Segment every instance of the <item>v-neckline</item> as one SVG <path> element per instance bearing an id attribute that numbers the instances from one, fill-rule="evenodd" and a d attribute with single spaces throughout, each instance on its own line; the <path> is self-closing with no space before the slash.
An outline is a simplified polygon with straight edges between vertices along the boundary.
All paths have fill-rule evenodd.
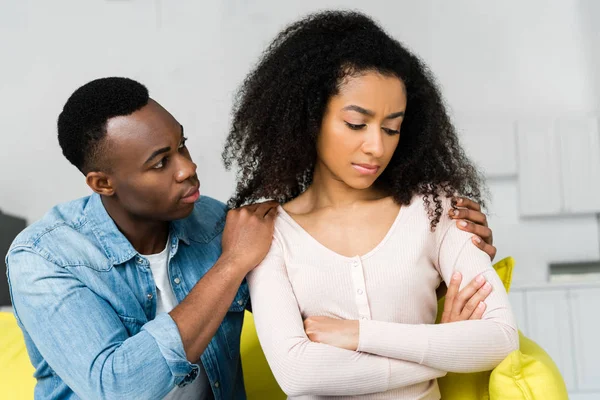
<path id="1" fill-rule="evenodd" d="M 361 255 L 356 255 L 351 257 L 343 255 L 333 250 L 326 246 L 318 240 L 303 227 L 280 205 L 278 207 L 279 215 L 283 217 L 287 220 L 297 229 L 310 238 L 310 240 L 317 246 L 329 253 L 337 257 L 348 261 L 357 259 L 362 260 L 369 258 L 374 254 L 382 247 L 383 247 L 396 228 L 405 213 L 405 206 L 401 205 L 397 215 L 394 220 L 394 221 L 381 241 L 365 254 Z"/>

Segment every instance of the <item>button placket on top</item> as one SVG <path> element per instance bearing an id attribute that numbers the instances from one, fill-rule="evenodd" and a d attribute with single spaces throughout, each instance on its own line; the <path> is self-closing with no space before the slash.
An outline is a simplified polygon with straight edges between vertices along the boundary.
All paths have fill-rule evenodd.
<path id="1" fill-rule="evenodd" d="M 156 288 L 150 268 L 147 260 L 140 255 L 135 256 L 135 262 L 141 267 L 143 268 L 144 278 L 147 282 L 148 291 L 145 296 L 146 298 L 144 305 L 145 312 L 147 316 L 151 316 L 152 309 L 156 307 Z"/>
<path id="2" fill-rule="evenodd" d="M 363 265 L 360 257 L 355 257 L 351 262 L 350 268 L 352 280 L 354 285 L 355 293 L 355 299 L 360 319 L 371 319 L 370 307 L 369 307 L 364 277 Z"/>
<path id="3" fill-rule="evenodd" d="M 173 265 L 172 261 L 178 249 L 178 239 L 172 236 L 169 252 L 167 268 L 167 272 L 169 277 L 170 285 L 173 292 L 174 293 L 178 303 L 182 301 L 186 294 L 182 287 L 182 280 L 180 271 L 177 265 Z"/>

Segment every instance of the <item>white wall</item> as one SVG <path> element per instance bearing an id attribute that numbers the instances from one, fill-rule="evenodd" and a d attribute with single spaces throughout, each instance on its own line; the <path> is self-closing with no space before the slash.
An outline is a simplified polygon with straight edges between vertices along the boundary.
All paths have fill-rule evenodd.
<path id="1" fill-rule="evenodd" d="M 520 117 L 588 115 L 598 108 L 599 97 L 590 82 L 594 81 L 589 60 L 588 29 L 581 21 L 582 17 L 591 18 L 576 1 L 483 2 L 475 1 L 360 1 L 298 1 L 284 4 L 270 0 L 187 1 L 98 0 L 85 2 L 70 0 L 46 2 L 40 0 L 18 1 L 1 0 L 0 5 L 0 52 L 3 56 L 0 78 L 1 180 L 2 186 L 0 205 L 4 210 L 37 220 L 52 204 L 88 193 L 78 172 L 62 159 L 55 135 L 55 120 L 66 98 L 80 84 L 99 76 L 116 75 L 130 76 L 148 84 L 152 94 L 189 127 L 193 153 L 203 167 L 201 173 L 205 192 L 223 199 L 230 195 L 232 177 L 224 172 L 220 160 L 220 149 L 227 126 L 232 92 L 256 59 L 264 46 L 281 27 L 301 14 L 323 7 L 343 6 L 360 8 L 378 18 L 386 28 L 427 60 L 443 86 L 445 95 L 459 123 L 475 116 L 514 120 Z"/>
<path id="2" fill-rule="evenodd" d="M 233 188 L 233 177 L 222 168 L 220 153 L 228 125 L 232 93 L 265 46 L 279 29 L 302 14 L 325 7 L 359 8 L 376 17 L 394 35 L 423 57 L 437 76 L 469 153 L 485 169 L 493 197 L 491 220 L 500 257 L 514 255 L 518 264 L 514 279 L 518 287 L 547 282 L 548 263 L 600 260 L 598 219 L 600 182 L 594 182 L 600 150 L 590 146 L 598 134 L 593 121 L 600 113 L 600 3 L 593 0 L 540 0 L 520 1 L 432 0 L 410 1 L 308 0 L 288 2 L 269 0 L 178 1 L 108 0 L 84 1 L 0 0 L 0 151 L 0 208 L 5 212 L 24 216 L 32 222 L 53 205 L 89 193 L 79 172 L 62 157 L 56 138 L 55 120 L 71 91 L 95 77 L 115 75 L 132 77 L 146 84 L 154 96 L 186 126 L 191 153 L 198 162 L 203 192 L 225 201 Z M 556 161 L 574 159 L 574 164 Z"/>

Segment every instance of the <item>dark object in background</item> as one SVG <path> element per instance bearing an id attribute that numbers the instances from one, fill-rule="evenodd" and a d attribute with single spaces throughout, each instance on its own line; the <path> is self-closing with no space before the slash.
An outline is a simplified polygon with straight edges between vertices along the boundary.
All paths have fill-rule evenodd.
<path id="1" fill-rule="evenodd" d="M 3 214 L 0 210 L 0 255 L 1 259 L 0 264 L 0 306 L 10 306 L 11 304 L 7 279 L 6 274 L 6 270 L 5 257 L 12 242 L 17 235 L 26 227 L 26 223 L 25 219 Z"/>

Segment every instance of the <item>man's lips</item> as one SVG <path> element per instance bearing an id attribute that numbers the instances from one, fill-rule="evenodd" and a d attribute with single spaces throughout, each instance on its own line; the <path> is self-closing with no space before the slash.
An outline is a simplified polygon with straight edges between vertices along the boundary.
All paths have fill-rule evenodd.
<path id="1" fill-rule="evenodd" d="M 196 201 L 199 197 L 200 196 L 199 189 L 200 185 L 201 184 L 197 183 L 196 184 L 184 193 L 181 199 L 182 202 L 187 203 L 192 203 Z"/>

